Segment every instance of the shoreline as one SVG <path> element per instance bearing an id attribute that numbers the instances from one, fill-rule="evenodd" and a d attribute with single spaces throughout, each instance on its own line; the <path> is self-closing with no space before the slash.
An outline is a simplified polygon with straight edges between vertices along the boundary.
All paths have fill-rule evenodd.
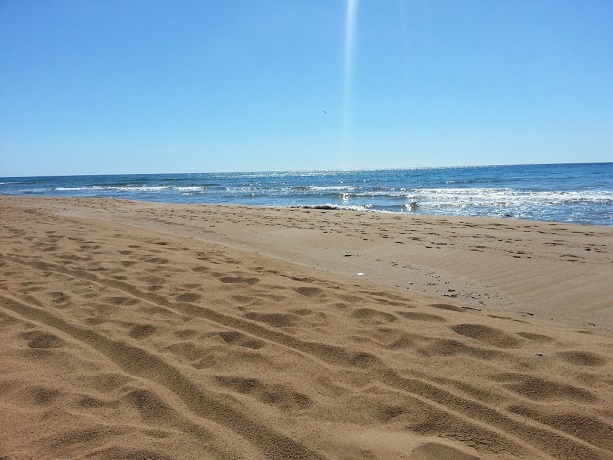
<path id="1" fill-rule="evenodd" d="M 611 202 L 613 186 L 610 178 L 611 164 L 516 165 L 413 170 L 405 169 L 367 171 L 321 171 L 313 173 L 277 172 L 110 175 L 71 177 L 44 177 L 39 179 L 7 181 L 1 185 L 0 192 L 17 196 L 43 196 L 48 193 L 59 197 L 106 198 L 188 204 L 217 204 L 267 206 L 302 206 L 339 208 L 346 205 L 358 211 L 402 212 L 433 216 L 458 215 L 501 218 L 505 217 L 596 225 L 611 225 Z"/>
<path id="2" fill-rule="evenodd" d="M 287 210 L 298 209 L 324 211 L 335 211 L 353 213 L 369 213 L 399 216 L 405 216 L 429 218 L 436 218 L 465 219 L 504 221 L 544 224 L 558 224 L 583 227 L 596 227 L 611 229 L 613 225 L 591 224 L 593 223 L 552 220 L 544 220 L 516 217 L 510 215 L 500 216 L 484 216 L 429 213 L 423 213 L 411 211 L 392 211 L 381 209 L 371 209 L 364 205 L 307 204 L 303 205 L 263 205 L 255 204 L 202 202 L 193 203 L 177 201 L 170 201 L 139 199 L 135 198 L 96 196 L 84 196 L 40 195 L 0 194 L 0 198 L 14 199 L 69 200 L 105 200 L 123 202 L 146 203 L 153 205 L 184 206 L 205 206 L 243 207 L 253 209 L 276 209 Z"/>
<path id="3" fill-rule="evenodd" d="M 610 458 L 613 454 L 613 404 L 610 399 L 613 371 L 612 296 L 613 227 L 487 219 L 217 205 L 180 205 L 104 199 L 0 196 L 0 354 L 4 371 L 0 379 L 0 424 L 6 437 L 0 441 L 0 456 L 14 459 L 37 458 L 328 458 L 423 459 Z"/>

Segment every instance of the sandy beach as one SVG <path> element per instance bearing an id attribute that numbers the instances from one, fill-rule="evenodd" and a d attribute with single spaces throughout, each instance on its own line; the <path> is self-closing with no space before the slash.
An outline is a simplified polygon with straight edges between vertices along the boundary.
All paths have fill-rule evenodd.
<path id="1" fill-rule="evenodd" d="M 0 459 L 413 459 L 613 459 L 613 228 L 512 220 L 421 216 L 300 208 L 291 209 L 206 205 L 178 205 L 97 199 L 1 197 L 0 205 Z"/>

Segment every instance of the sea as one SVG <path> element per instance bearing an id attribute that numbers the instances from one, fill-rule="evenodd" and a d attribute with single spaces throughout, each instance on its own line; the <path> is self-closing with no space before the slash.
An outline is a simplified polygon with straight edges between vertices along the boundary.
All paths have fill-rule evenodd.
<path id="1" fill-rule="evenodd" d="M 0 177 L 0 195 L 110 198 L 186 204 L 233 204 L 275 207 L 302 207 L 426 215 L 473 216 L 613 226 L 613 163 L 586 163 L 577 164 L 515 165 L 336 171 L 191 173 L 167 174 L 136 174 L 29 177 Z"/>

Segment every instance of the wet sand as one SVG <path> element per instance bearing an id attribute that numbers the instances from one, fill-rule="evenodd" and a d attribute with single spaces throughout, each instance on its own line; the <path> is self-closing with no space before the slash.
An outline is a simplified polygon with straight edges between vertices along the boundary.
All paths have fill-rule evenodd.
<path id="1" fill-rule="evenodd" d="M 510 220 L 398 215 L 328 210 L 176 205 L 91 199 L 0 197 L 0 442 L 0 458 L 191 459 L 195 458 L 464 459 L 558 458 L 613 459 L 613 228 Z"/>

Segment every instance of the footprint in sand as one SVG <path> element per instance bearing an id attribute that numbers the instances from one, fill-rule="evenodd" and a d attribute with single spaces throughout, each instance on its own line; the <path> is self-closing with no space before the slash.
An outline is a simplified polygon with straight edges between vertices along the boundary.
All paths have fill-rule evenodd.
<path id="1" fill-rule="evenodd" d="M 419 321 L 442 322 L 447 321 L 443 317 L 436 315 L 428 313 L 420 312 L 415 312 L 397 311 L 396 313 L 406 319 Z"/>
<path id="2" fill-rule="evenodd" d="M 307 297 L 313 297 L 321 295 L 323 292 L 320 288 L 312 287 L 298 287 L 292 289 L 299 294 L 304 296 Z"/>
<path id="3" fill-rule="evenodd" d="M 465 312 L 465 310 L 460 307 L 454 305 L 446 304 L 430 304 L 429 307 L 445 310 L 457 312 Z"/>
<path id="4" fill-rule="evenodd" d="M 193 267 L 192 270 L 193 271 L 197 273 L 205 273 L 209 271 L 210 270 L 208 267 L 202 266 L 195 266 L 197 267 Z"/>
<path id="5" fill-rule="evenodd" d="M 546 335 L 536 333 L 526 332 L 518 332 L 517 335 L 539 343 L 544 343 L 549 342 L 555 340 L 551 337 Z"/>
<path id="6" fill-rule="evenodd" d="M 36 349 L 45 349 L 60 348 L 64 346 L 64 341 L 55 335 L 48 333 L 40 331 L 33 331 L 31 332 L 25 333 L 21 336 L 28 340 L 28 347 Z"/>
<path id="7" fill-rule="evenodd" d="M 61 396 L 61 392 L 55 388 L 51 388 L 43 386 L 33 386 L 26 389 L 26 394 L 25 401 L 30 403 L 36 406 L 46 406 L 50 405 L 57 399 Z"/>
<path id="8" fill-rule="evenodd" d="M 606 364 L 607 360 L 603 357 L 595 353 L 582 351 L 566 351 L 562 352 L 556 353 L 556 355 L 566 362 L 574 365 L 581 366 L 602 366 Z"/>
<path id="9" fill-rule="evenodd" d="M 227 331 L 214 334 L 222 338 L 226 343 L 252 349 L 258 349 L 262 348 L 265 344 L 265 342 L 248 336 L 240 332 L 236 331 Z"/>
<path id="10" fill-rule="evenodd" d="M 426 443 L 413 450 L 409 456 L 409 460 L 438 460 L 443 459 L 466 460 L 479 460 L 479 458 L 455 448 L 446 445 L 435 443 Z"/>
<path id="11" fill-rule="evenodd" d="M 295 325 L 298 318 L 299 317 L 293 314 L 279 313 L 264 313 L 250 312 L 243 315 L 247 318 L 254 321 L 261 322 L 265 323 L 273 327 L 290 327 Z"/>
<path id="12" fill-rule="evenodd" d="M 450 328 L 457 333 L 464 336 L 469 337 L 498 348 L 518 348 L 521 344 L 520 340 L 498 329 L 483 325 L 477 324 L 458 324 L 460 325 L 451 326 Z"/>
<path id="13" fill-rule="evenodd" d="M 75 403 L 78 408 L 89 409 L 96 409 L 106 407 L 112 407 L 118 404 L 114 401 L 107 401 L 91 396 L 84 396 Z"/>
<path id="14" fill-rule="evenodd" d="M 129 336 L 133 338 L 138 340 L 143 339 L 153 334 L 156 330 L 155 326 L 147 324 L 140 324 L 132 327 L 129 332 Z"/>
<path id="15" fill-rule="evenodd" d="M 202 298 L 202 295 L 195 293 L 189 292 L 188 292 L 180 294 L 176 296 L 177 301 L 188 302 L 196 302 Z"/>
<path id="16" fill-rule="evenodd" d="M 174 332 L 174 335 L 179 338 L 184 340 L 187 339 L 191 338 L 197 335 L 198 333 L 199 332 L 194 329 L 182 329 Z"/>
<path id="17" fill-rule="evenodd" d="M 592 403 L 598 399 L 590 392 L 581 388 L 556 382 L 550 379 L 545 380 L 532 375 L 517 373 L 504 373 L 493 376 L 492 380 L 500 383 L 508 389 L 528 399 L 536 401 L 570 400 L 585 403 Z"/>
<path id="18" fill-rule="evenodd" d="M 233 276 L 235 277 L 230 276 L 226 276 L 219 278 L 219 280 L 224 283 L 237 284 L 241 283 L 244 284 L 253 285 L 259 282 L 259 278 L 251 277 Z"/>
<path id="19" fill-rule="evenodd" d="M 398 319 L 395 315 L 385 312 L 383 312 L 369 308 L 359 308 L 354 310 L 351 314 L 352 317 L 358 319 L 362 320 L 375 321 L 394 322 Z"/>
<path id="20" fill-rule="evenodd" d="M 312 405 L 311 399 L 305 394 L 294 391 L 290 387 L 279 384 L 268 384 L 256 378 L 249 378 L 229 376 L 216 376 L 217 383 L 225 387 L 229 387 L 237 391 L 242 394 L 252 396 L 265 404 L 274 406 L 286 410 L 295 410 L 306 409 Z"/>
<path id="21" fill-rule="evenodd" d="M 489 360 L 499 358 L 503 352 L 471 346 L 457 340 L 447 339 L 435 339 L 434 341 L 418 351 L 427 356 L 433 355 L 450 356 L 461 354 L 471 356 L 483 360 Z"/>
<path id="22" fill-rule="evenodd" d="M 139 301 L 136 299 L 131 297 L 121 296 L 109 296 L 111 297 L 106 297 L 102 299 L 105 302 L 115 306 L 125 305 L 128 306 L 136 305 Z"/>
<path id="23" fill-rule="evenodd" d="M 171 261 L 169 259 L 158 257 L 150 257 L 152 258 L 143 259 L 144 262 L 155 264 L 167 264 Z"/>
<path id="24" fill-rule="evenodd" d="M 51 298 L 53 303 L 58 304 L 64 304 L 70 301 L 70 296 L 62 292 L 53 291 L 55 292 L 50 292 L 48 293 Z"/>

